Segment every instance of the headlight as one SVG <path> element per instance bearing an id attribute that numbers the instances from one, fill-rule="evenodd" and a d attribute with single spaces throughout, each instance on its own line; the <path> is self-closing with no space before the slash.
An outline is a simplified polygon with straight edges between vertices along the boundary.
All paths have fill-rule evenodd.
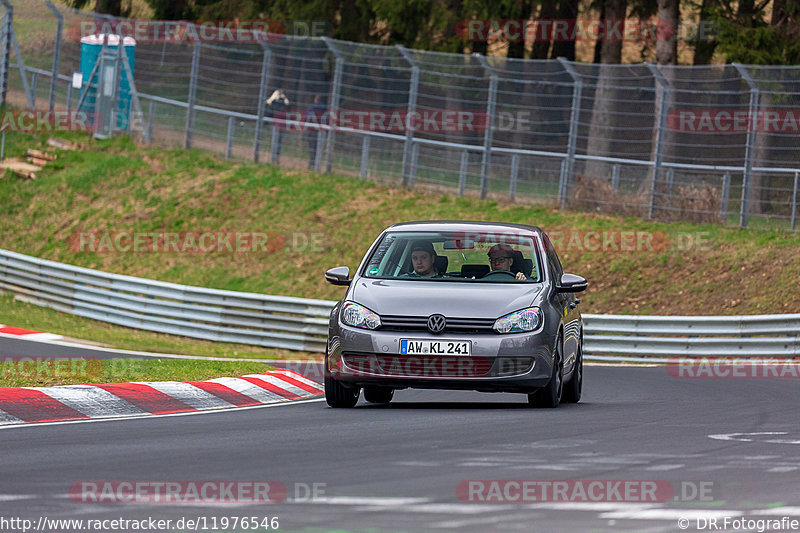
<path id="1" fill-rule="evenodd" d="M 527 332 L 535 330 L 543 323 L 543 317 L 540 308 L 536 307 L 526 308 L 509 314 L 496 320 L 494 324 L 493 329 L 498 333 L 508 333 Z"/>
<path id="2" fill-rule="evenodd" d="M 341 314 L 342 322 L 350 326 L 374 330 L 381 326 L 380 316 L 365 307 L 354 302 L 347 302 L 343 305 Z"/>

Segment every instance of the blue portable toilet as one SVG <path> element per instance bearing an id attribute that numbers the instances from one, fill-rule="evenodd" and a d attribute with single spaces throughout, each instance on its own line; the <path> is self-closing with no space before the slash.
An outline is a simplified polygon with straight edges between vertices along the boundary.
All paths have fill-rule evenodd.
<path id="1" fill-rule="evenodd" d="M 81 52 L 80 69 L 82 74 L 84 86 L 81 93 L 88 92 L 81 110 L 91 113 L 98 113 L 103 112 L 103 105 L 97 110 L 97 87 L 99 86 L 105 96 L 109 96 L 113 89 L 116 62 L 107 60 L 98 62 L 102 56 L 104 39 L 107 35 L 106 58 L 116 58 L 121 36 L 113 34 L 95 34 L 86 36 L 81 39 Z M 118 102 L 116 108 L 116 120 L 112 129 L 127 129 L 129 124 L 129 117 L 131 101 L 131 87 L 123 66 L 120 65 L 118 94 Z M 123 37 L 123 50 L 133 77 L 135 60 L 135 40 L 131 37 Z M 96 65 L 98 69 L 94 78 L 89 80 Z"/>

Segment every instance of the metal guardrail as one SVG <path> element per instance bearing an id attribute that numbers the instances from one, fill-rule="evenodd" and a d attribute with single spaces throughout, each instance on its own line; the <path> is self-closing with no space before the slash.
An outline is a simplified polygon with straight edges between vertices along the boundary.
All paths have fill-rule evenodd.
<path id="1" fill-rule="evenodd" d="M 288 349 L 320 352 L 324 351 L 327 320 L 334 302 L 323 300 L 307 299 L 201 288 L 108 273 L 36 258 L 0 249 L 0 290 L 13 293 L 19 299 L 65 312 L 123 326 L 202 339 Z"/>
<path id="2" fill-rule="evenodd" d="M 800 314 L 725 316 L 647 316 L 625 315 L 600 315 L 584 314 L 584 340 L 586 353 L 594 355 L 641 355 L 668 357 L 787 357 L 800 356 Z"/>
<path id="3" fill-rule="evenodd" d="M 37 258 L 0 249 L 0 291 L 10 292 L 21 300 L 81 316 L 128 327 L 195 338 L 323 353 L 326 340 L 328 318 L 335 301 L 297 298 L 202 288 L 109 273 Z M 677 357 L 800 357 L 800 314 L 731 316 L 653 316 L 584 314 L 584 349 L 587 359 L 631 359 L 622 356 Z"/>

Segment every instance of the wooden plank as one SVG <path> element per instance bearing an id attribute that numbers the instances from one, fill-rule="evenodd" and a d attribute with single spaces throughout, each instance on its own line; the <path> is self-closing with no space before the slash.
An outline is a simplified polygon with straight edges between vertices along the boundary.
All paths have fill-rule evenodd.
<path id="1" fill-rule="evenodd" d="M 39 167 L 44 167 L 46 164 L 50 162 L 50 160 L 42 159 L 36 158 L 38 157 L 29 156 L 27 159 L 28 162 L 35 165 Z"/>
<path id="2" fill-rule="evenodd" d="M 20 170 L 12 168 L 7 168 L 7 170 L 9 170 L 13 173 L 23 178 L 28 179 L 35 180 L 37 175 L 33 172 L 27 172 Z"/>
<path id="3" fill-rule="evenodd" d="M 40 167 L 21 160 L 17 158 L 10 158 L 0 163 L 0 168 L 10 169 L 11 170 L 25 173 L 30 172 L 34 172 L 39 171 Z"/>
<path id="4" fill-rule="evenodd" d="M 27 156 L 34 158 L 43 160 L 48 161 L 53 161 L 56 159 L 56 155 L 47 153 L 37 150 L 31 149 L 27 149 Z"/>
<path id="5" fill-rule="evenodd" d="M 59 139 L 52 138 L 48 138 L 47 143 L 49 145 L 60 149 L 69 150 L 76 150 L 77 146 L 67 141 Z"/>

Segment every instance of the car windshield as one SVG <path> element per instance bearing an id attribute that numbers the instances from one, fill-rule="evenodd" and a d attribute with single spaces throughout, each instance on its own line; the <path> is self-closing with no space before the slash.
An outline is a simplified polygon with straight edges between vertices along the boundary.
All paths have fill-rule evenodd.
<path id="1" fill-rule="evenodd" d="M 501 233 L 485 231 L 433 232 L 387 232 L 373 251 L 362 274 L 367 278 L 480 283 L 537 283 L 542 281 L 542 264 L 531 234 L 508 230 Z"/>

